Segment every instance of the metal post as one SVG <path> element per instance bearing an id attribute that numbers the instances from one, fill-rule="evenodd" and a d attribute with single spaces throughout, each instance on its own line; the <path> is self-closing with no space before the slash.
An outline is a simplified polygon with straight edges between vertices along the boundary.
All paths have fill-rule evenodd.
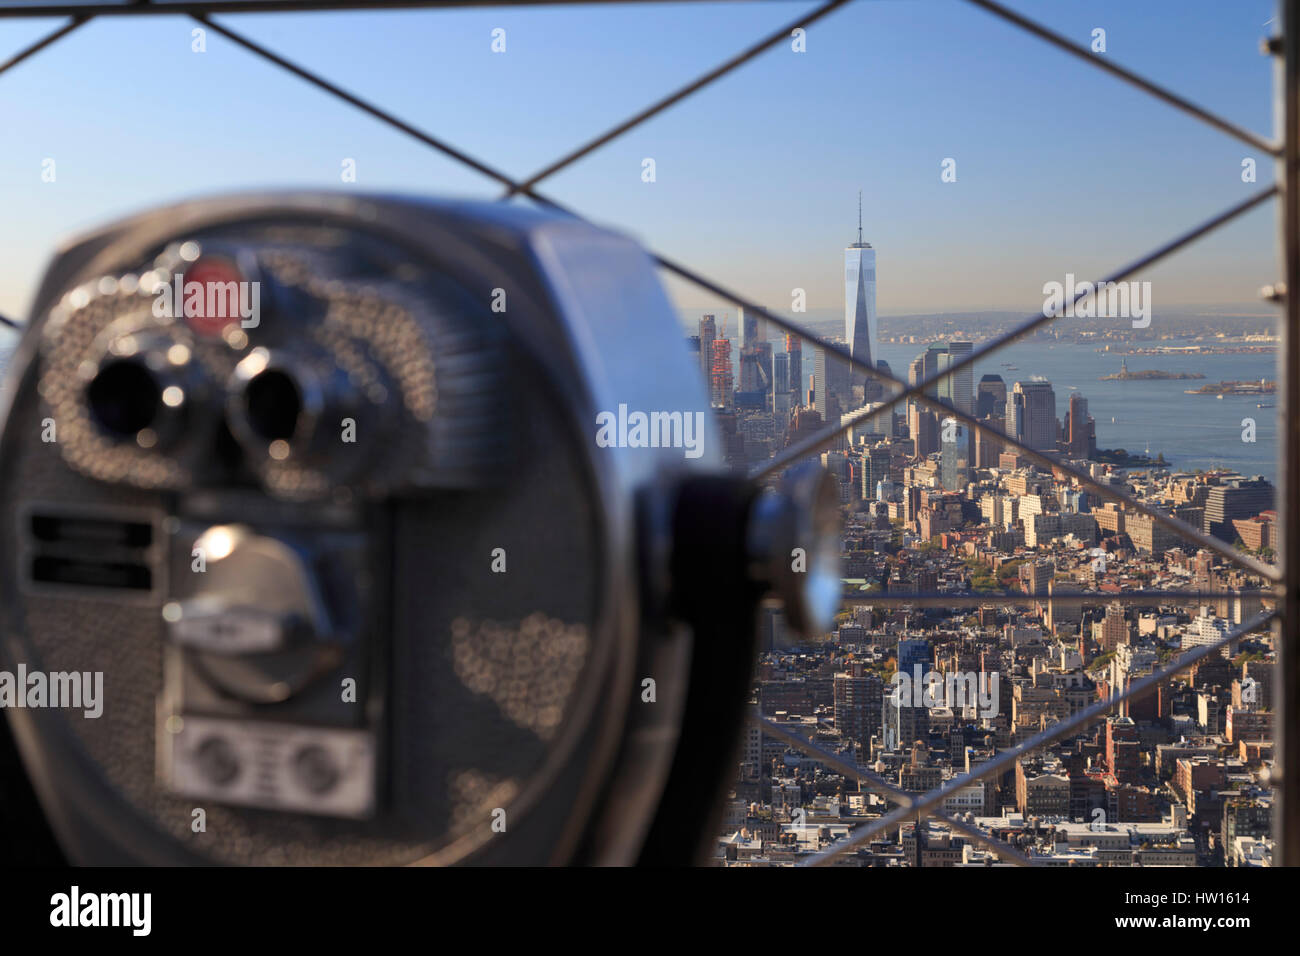
<path id="1" fill-rule="evenodd" d="M 1282 399 L 1278 410 L 1281 431 L 1278 498 L 1282 538 L 1279 553 L 1284 574 L 1280 604 L 1281 616 L 1274 627 L 1278 660 L 1275 684 L 1276 740 L 1275 760 L 1281 779 L 1274 796 L 1275 865 L 1300 866 L 1300 728 L 1296 724 L 1300 707 L 1300 507 L 1293 496 L 1300 477 L 1300 357 L 1300 129 L 1300 0 L 1279 0 L 1282 46 L 1275 68 L 1275 134 L 1284 141 L 1284 151 L 1276 172 L 1280 187 L 1279 214 L 1281 261 L 1285 290 L 1278 290 L 1284 310 L 1279 332 L 1278 369 Z"/>

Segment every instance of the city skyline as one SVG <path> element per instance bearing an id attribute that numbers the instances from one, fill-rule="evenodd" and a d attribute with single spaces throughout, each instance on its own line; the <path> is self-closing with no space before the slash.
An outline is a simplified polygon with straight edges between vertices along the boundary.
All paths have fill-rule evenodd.
<path id="1" fill-rule="evenodd" d="M 878 323 L 875 313 L 875 248 L 865 239 L 860 197 L 856 241 L 845 247 L 842 336 L 823 324 L 808 345 L 791 352 L 792 335 L 777 336 L 761 319 L 738 306 L 734 325 L 727 314 L 704 313 L 692 338 L 706 368 L 712 405 L 745 416 L 764 406 L 772 417 L 772 438 L 779 442 L 791 411 L 806 403 L 822 423 L 836 422 L 885 396 L 884 383 L 856 372 L 818 343 L 836 343 L 861 361 L 892 375 L 889 362 L 876 346 Z M 1067 451 L 1075 459 L 1086 459 L 1097 451 L 1097 428 L 1084 396 L 1097 386 L 1072 384 L 1059 394 L 1031 358 L 1023 374 L 1009 361 L 1000 362 L 1002 395 L 996 417 L 982 413 L 999 430 L 1041 452 Z M 912 399 L 895 411 L 920 456 L 943 452 L 942 485 L 951 490 L 967 475 L 967 469 L 990 463 L 988 448 L 997 441 L 953 421 L 961 435 L 953 437 L 941 410 Z M 939 336 L 893 336 L 889 340 L 896 359 L 899 343 L 909 340 L 925 347 L 910 360 L 903 380 L 910 384 L 932 379 L 973 352 L 975 343 L 964 330 Z M 974 376 L 984 367 L 986 382 L 992 355 L 934 382 L 927 395 L 969 416 L 977 412 Z M 1094 333 L 1078 325 L 1069 333 L 1075 336 L 1103 334 L 1101 341 L 1133 347 L 1133 325 L 1146 338 L 1149 324 L 1120 316 L 1100 319 Z M 874 419 L 835 439 L 830 448 L 843 452 L 862 435 L 885 437 L 891 430 Z M 1121 351 L 1119 375 L 1099 376 L 1133 381 L 1189 377 L 1150 370 L 1131 376 Z M 1178 322 L 1165 317 L 1154 340 L 1179 339 Z M 1144 438 L 1146 456 L 1165 453 L 1158 445 L 1153 453 L 1149 431 Z M 1249 349 L 1271 354 L 1273 338 Z M 1186 458 L 1177 445 L 1169 445 L 1170 456 Z M 1273 473 L 1273 462 L 1250 473 Z M 1193 456 L 1192 465 L 1216 466 Z M 995 340 L 1006 326 L 988 331 Z M 1058 337 L 1063 319 L 1050 327 Z M 1200 345 L 1170 347 L 1177 353 Z M 1114 441 L 1110 448 L 1132 447 Z M 1238 421 L 1226 423 L 1234 434 Z"/>

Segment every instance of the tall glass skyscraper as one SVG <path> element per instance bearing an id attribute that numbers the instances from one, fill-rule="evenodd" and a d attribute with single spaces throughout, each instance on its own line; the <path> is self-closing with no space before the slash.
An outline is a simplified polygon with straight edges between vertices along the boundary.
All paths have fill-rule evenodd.
<path id="1" fill-rule="evenodd" d="M 859 218 L 858 241 L 845 249 L 845 302 L 846 338 L 853 359 L 874 368 L 876 324 L 876 253 L 870 244 L 863 241 L 861 219 L 861 195 L 859 195 Z M 863 373 L 854 370 L 849 378 L 851 386 L 864 384 L 866 401 L 878 400 L 882 392 L 879 381 L 867 378 Z"/>
<path id="2" fill-rule="evenodd" d="M 950 394 L 955 408 L 967 414 L 974 414 L 973 377 L 973 366 L 967 365 L 953 374 L 949 381 Z M 969 341 L 959 341 L 955 340 L 948 343 L 948 365 L 954 365 L 972 355 L 973 343 Z"/>
<path id="3" fill-rule="evenodd" d="M 955 422 L 941 424 L 940 432 L 941 466 L 941 482 L 945 490 L 964 492 L 969 479 L 971 438 L 965 425 Z"/>

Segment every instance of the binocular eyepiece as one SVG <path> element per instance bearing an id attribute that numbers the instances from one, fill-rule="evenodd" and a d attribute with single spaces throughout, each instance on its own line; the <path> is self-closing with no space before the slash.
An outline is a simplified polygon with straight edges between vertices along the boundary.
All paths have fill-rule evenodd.
<path id="1" fill-rule="evenodd" d="M 183 430 L 188 406 L 201 397 L 204 384 L 194 368 L 190 349 L 160 334 L 126 335 L 112 343 L 85 386 L 85 404 L 92 418 L 106 436 L 119 441 L 132 441 L 146 448 L 174 440 Z"/>

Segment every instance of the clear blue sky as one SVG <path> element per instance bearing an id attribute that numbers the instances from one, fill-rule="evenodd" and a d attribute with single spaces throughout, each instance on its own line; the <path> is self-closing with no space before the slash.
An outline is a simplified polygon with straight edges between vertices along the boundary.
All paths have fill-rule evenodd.
<path id="1" fill-rule="evenodd" d="M 791 288 L 806 288 L 811 311 L 842 309 L 842 247 L 854 238 L 857 190 L 864 192 L 867 238 L 877 247 L 881 312 L 1040 307 L 1044 281 L 1104 273 L 1247 195 L 1272 177 L 1267 158 L 966 4 L 950 0 L 860 0 L 810 28 L 805 54 L 781 45 L 541 186 L 597 221 L 613 224 L 774 308 L 789 311 Z M 192 20 L 170 17 L 95 21 L 0 78 L 0 311 L 25 314 L 41 270 L 61 237 L 123 213 L 189 195 L 268 186 L 385 190 L 491 198 L 497 186 L 209 32 L 206 54 L 191 53 Z M 515 176 L 526 175 L 812 6 L 804 3 L 708 4 L 231 16 L 223 21 Z M 1083 43 L 1102 26 L 1110 57 L 1265 135 L 1272 133 L 1270 62 L 1257 51 L 1275 9 L 1269 0 L 1170 2 L 1017 2 L 1015 8 Z M 1151 273 L 1156 306 L 1248 302 L 1275 275 L 1275 220 L 1270 204 Z M 53 28 L 55 21 L 2 21 L 0 59 Z M 709 307 L 709 297 L 673 282 L 669 290 L 682 309 Z M 1257 159 L 1259 185 L 1241 182 L 1241 160 Z M 357 160 L 358 184 L 340 183 L 342 159 Z M 957 159 L 957 183 L 939 181 L 944 157 Z M 642 158 L 656 159 L 657 182 L 641 182 Z M 504 55 L 489 49 L 494 27 L 507 30 Z M 56 183 L 40 181 L 45 158 L 56 160 Z"/>

